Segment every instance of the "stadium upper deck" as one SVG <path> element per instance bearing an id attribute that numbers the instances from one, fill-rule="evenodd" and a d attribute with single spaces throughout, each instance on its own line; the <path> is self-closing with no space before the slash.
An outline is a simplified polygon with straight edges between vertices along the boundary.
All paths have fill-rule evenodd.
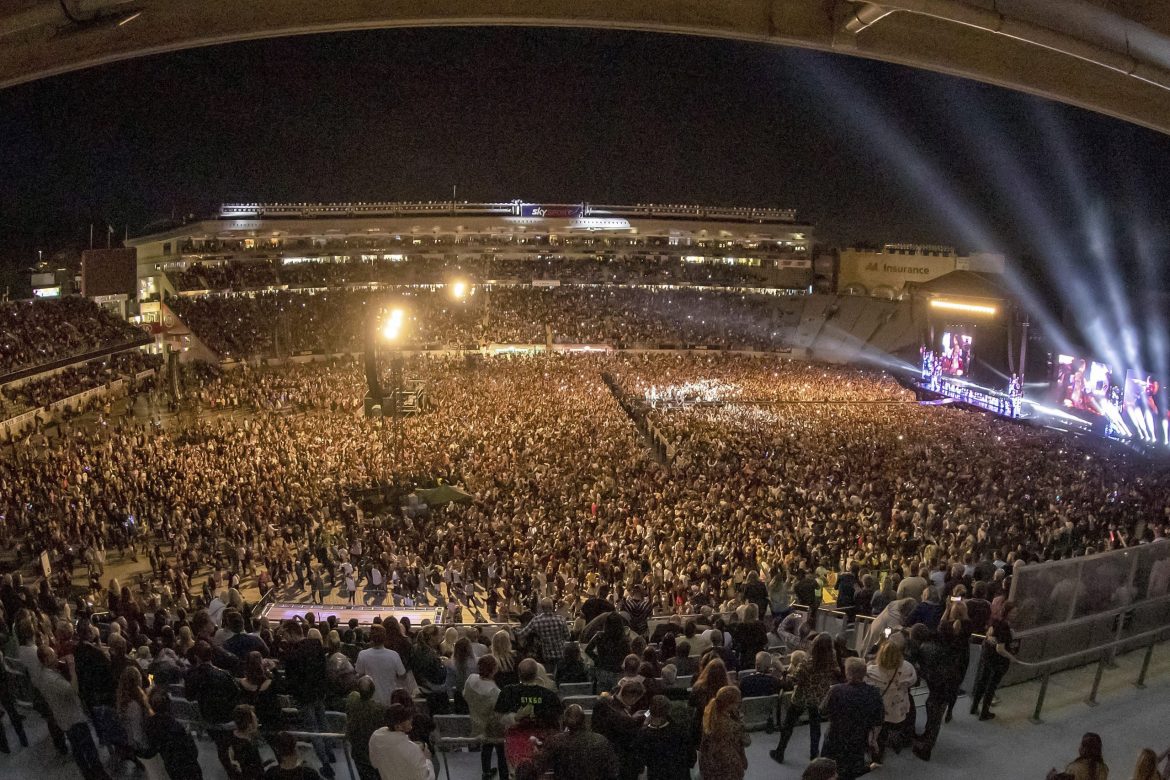
<path id="1" fill-rule="evenodd" d="M 302 263 L 389 262 L 441 257 L 456 262 L 486 257 L 509 261 L 638 260 L 749 266 L 776 272 L 775 287 L 805 288 L 812 280 L 812 225 L 797 221 L 795 210 L 651 204 L 632 205 L 536 204 L 517 200 L 503 203 L 434 202 L 320 203 L 225 203 L 215 217 L 191 222 L 128 240 L 127 245 L 137 248 L 141 299 L 173 291 L 166 275 L 185 271 L 197 262 L 202 267 L 261 260 L 278 266 Z"/>

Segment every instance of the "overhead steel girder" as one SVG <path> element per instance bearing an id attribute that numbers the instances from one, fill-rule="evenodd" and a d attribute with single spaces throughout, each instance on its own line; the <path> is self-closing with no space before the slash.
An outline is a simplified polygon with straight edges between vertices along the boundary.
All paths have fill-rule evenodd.
<path id="1" fill-rule="evenodd" d="M 139 56 L 250 39 L 366 29 L 453 26 L 532 26 L 632 30 L 714 37 L 840 52 L 974 79 L 1062 101 L 1170 133 L 1170 3 L 1152 5 L 1126 0 L 969 0 L 891 0 L 875 3 L 840 0 L 437 0 L 272 0 L 240 3 L 215 0 L 73 0 L 0 0 L 0 87 Z"/>

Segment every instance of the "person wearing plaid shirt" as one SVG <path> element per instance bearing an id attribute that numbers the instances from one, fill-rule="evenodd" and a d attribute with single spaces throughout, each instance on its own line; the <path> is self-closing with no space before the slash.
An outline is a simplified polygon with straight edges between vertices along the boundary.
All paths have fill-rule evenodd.
<path id="1" fill-rule="evenodd" d="M 562 659 L 565 645 L 570 639 L 568 624 L 564 618 L 555 612 L 552 600 L 544 597 L 539 603 L 540 613 L 515 634 L 519 640 L 535 631 L 540 641 L 542 658 L 546 670 L 551 674 Z"/>

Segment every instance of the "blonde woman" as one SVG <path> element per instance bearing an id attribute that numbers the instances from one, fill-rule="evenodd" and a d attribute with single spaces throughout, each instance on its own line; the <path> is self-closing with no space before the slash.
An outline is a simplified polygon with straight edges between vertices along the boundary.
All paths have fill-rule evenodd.
<path id="1" fill-rule="evenodd" d="M 121 748 L 114 749 L 119 759 L 132 761 L 136 766 L 144 768 L 148 779 L 153 780 L 166 776 L 161 772 L 161 761 L 154 758 L 143 761 L 139 758 L 152 752 L 151 744 L 146 732 L 146 722 L 153 714 L 142 686 L 142 675 L 137 666 L 126 666 L 118 679 L 115 698 L 115 707 L 118 720 L 128 739 L 129 752 L 121 753 Z"/>
<path id="2" fill-rule="evenodd" d="M 741 694 L 737 687 L 725 684 L 707 705 L 703 714 L 703 724 L 699 763 L 701 780 L 743 780 L 747 767 L 745 748 L 751 742 L 743 726 L 740 710 Z"/>
<path id="3" fill-rule="evenodd" d="M 917 675 L 913 665 L 904 659 L 901 642 L 887 641 L 881 645 L 874 663 L 870 664 L 867 669 L 866 682 L 880 691 L 883 702 L 883 723 L 874 760 L 878 765 L 882 762 L 886 746 L 891 745 L 898 751 L 904 745 L 908 723 L 912 724 L 910 718 L 912 706 L 909 691 L 916 681 Z"/>
<path id="4" fill-rule="evenodd" d="M 445 629 L 442 641 L 439 646 L 439 653 L 446 658 L 451 658 L 454 653 L 455 644 L 459 640 L 460 636 L 458 629 L 452 626 Z"/>
<path id="5" fill-rule="evenodd" d="M 1151 749 L 1145 747 L 1140 754 L 1133 775 L 1133 780 L 1165 780 L 1166 775 L 1158 771 L 1158 755 Z"/>
<path id="6" fill-rule="evenodd" d="M 178 631 L 175 649 L 176 654 L 179 658 L 186 659 L 189 653 L 194 646 L 195 642 L 192 631 L 189 625 L 182 625 Z"/>
<path id="7" fill-rule="evenodd" d="M 519 681 L 516 666 L 518 662 L 518 655 L 512 648 L 512 641 L 510 632 L 506 629 L 497 631 L 492 637 L 491 646 L 491 654 L 497 661 L 496 683 L 502 689 Z"/>

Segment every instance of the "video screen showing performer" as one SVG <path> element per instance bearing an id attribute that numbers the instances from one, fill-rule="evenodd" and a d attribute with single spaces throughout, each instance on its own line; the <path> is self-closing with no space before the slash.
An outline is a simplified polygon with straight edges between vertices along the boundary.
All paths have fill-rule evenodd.
<path id="1" fill-rule="evenodd" d="M 1060 404 L 1066 408 L 1103 416 L 1107 415 L 1107 408 L 1114 402 L 1111 398 L 1112 382 L 1112 371 L 1109 366 L 1083 358 L 1062 355 L 1058 357 L 1058 367 L 1055 386 Z"/>
<path id="2" fill-rule="evenodd" d="M 1160 383 L 1146 372 L 1131 369 L 1127 371 L 1124 395 L 1125 418 L 1132 426 L 1133 433 L 1142 440 L 1149 443 L 1169 443 L 1167 437 L 1167 418 L 1159 406 Z"/>
<path id="3" fill-rule="evenodd" d="M 971 367 L 973 338 L 969 335 L 944 332 L 939 357 L 942 373 L 948 376 L 959 377 L 965 377 L 969 375 Z"/>

